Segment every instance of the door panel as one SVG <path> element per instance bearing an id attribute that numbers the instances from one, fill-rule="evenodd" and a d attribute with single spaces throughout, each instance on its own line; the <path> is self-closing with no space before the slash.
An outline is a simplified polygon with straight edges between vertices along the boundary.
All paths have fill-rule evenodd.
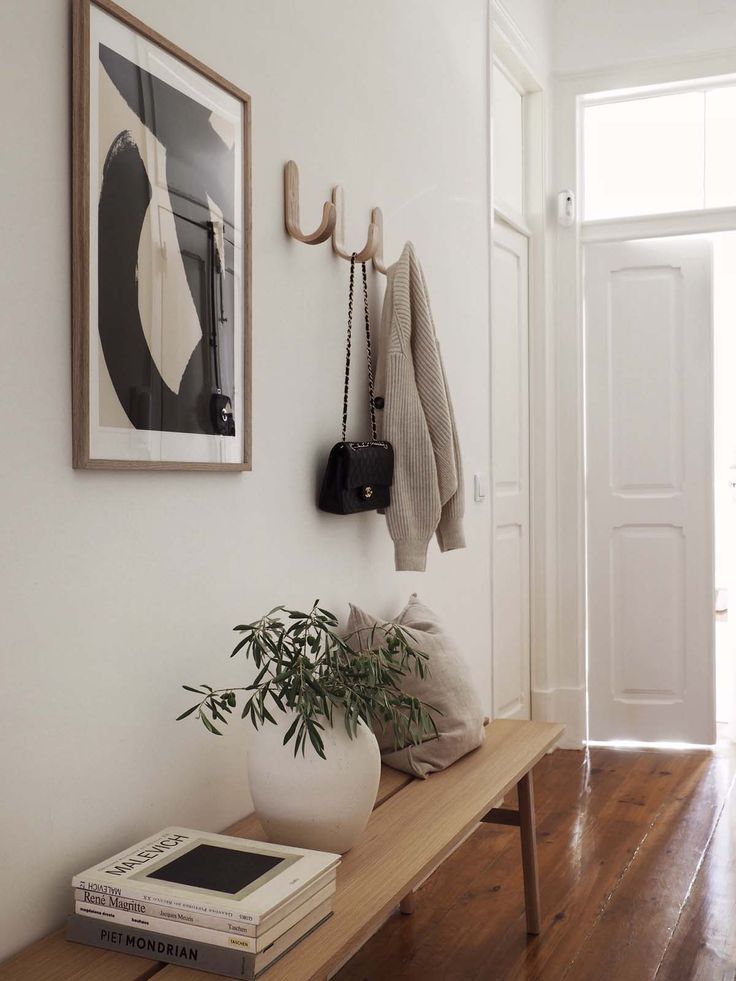
<path id="1" fill-rule="evenodd" d="M 681 491 L 683 433 L 682 428 L 682 301 L 683 280 L 680 269 L 672 266 L 650 268 L 624 268 L 610 271 L 608 283 L 610 315 L 608 321 L 610 435 L 612 482 L 615 492 L 624 495 Z"/>
<path id="2" fill-rule="evenodd" d="M 681 702 L 684 696 L 685 624 L 685 541 L 682 528 L 669 525 L 630 525 L 613 529 L 611 540 L 611 660 L 614 699 L 653 698 Z"/>
<path id="3" fill-rule="evenodd" d="M 492 364 L 493 573 L 493 717 L 530 719 L 529 491 L 528 290 L 528 243 L 526 238 L 499 220 L 494 229 L 493 257 L 491 350 Z"/>
<path id="4" fill-rule="evenodd" d="M 715 737 L 713 662 L 713 416 L 711 246 L 705 239 L 691 238 L 587 246 L 585 254 L 587 541 L 589 735 L 594 740 L 623 739 L 712 743 Z"/>

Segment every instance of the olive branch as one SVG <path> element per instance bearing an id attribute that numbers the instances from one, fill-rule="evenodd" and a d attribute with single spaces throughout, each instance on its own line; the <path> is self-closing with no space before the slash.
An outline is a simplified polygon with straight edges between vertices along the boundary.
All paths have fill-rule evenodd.
<path id="1" fill-rule="evenodd" d="M 335 710 L 344 712 L 344 724 L 350 738 L 355 738 L 359 723 L 391 730 L 396 750 L 440 736 L 432 714 L 439 710 L 400 689 L 400 682 L 409 673 L 425 679 L 429 672 L 427 655 L 416 649 L 405 632 L 397 624 L 385 623 L 357 633 L 368 636 L 367 650 L 352 650 L 347 639 L 337 634 L 338 618 L 315 602 L 309 614 L 277 606 L 256 621 L 233 628 L 242 635 L 230 657 L 243 653 L 253 663 L 257 673 L 250 686 L 216 689 L 202 683 L 199 687 L 181 686 L 202 698 L 179 716 L 178 721 L 194 714 L 211 734 L 222 735 L 217 724 L 227 724 L 237 706 L 239 695 L 246 695 L 240 718 L 249 718 L 255 729 L 267 723 L 277 724 L 273 708 L 296 715 L 284 737 L 283 744 L 294 741 L 294 755 L 304 751 L 308 740 L 319 756 L 326 759 L 322 734 L 327 726 L 332 726 Z"/>

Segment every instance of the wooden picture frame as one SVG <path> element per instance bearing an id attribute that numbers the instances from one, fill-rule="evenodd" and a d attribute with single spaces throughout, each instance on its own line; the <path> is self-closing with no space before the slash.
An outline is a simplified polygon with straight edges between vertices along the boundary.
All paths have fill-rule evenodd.
<path id="1" fill-rule="evenodd" d="M 110 0 L 73 0 L 72 185 L 72 382 L 73 466 L 78 469 L 243 470 L 251 470 L 251 115 L 248 95 Z"/>

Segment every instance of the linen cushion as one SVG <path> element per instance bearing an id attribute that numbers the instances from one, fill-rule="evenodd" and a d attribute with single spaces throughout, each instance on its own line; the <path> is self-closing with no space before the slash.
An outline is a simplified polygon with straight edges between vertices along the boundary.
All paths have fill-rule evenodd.
<path id="1" fill-rule="evenodd" d="M 384 729 L 376 731 L 383 762 L 399 770 L 424 778 L 431 772 L 442 770 L 467 753 L 481 745 L 485 737 L 483 712 L 463 655 L 444 630 L 438 617 L 413 594 L 405 608 L 391 621 L 405 631 L 416 648 L 427 655 L 429 672 L 424 680 L 413 673 L 404 676 L 401 685 L 403 691 L 435 707 L 441 712 L 433 716 L 441 737 L 428 740 L 420 745 L 394 750 L 393 732 Z M 355 650 L 368 649 L 374 631 L 373 643 L 379 640 L 382 621 L 351 604 L 347 627 L 348 643 Z"/>

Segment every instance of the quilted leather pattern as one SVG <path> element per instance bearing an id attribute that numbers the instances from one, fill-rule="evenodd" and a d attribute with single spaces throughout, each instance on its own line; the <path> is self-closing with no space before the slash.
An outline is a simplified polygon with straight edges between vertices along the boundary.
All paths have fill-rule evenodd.
<path id="1" fill-rule="evenodd" d="M 390 487 L 393 477 L 393 449 L 390 444 L 382 442 L 353 443 L 341 442 L 332 448 L 324 476 L 319 501 L 320 509 L 333 513 L 345 514 L 385 508 L 390 505 Z"/>
<path id="2" fill-rule="evenodd" d="M 368 485 L 383 485 L 390 486 L 392 482 L 394 461 L 392 446 L 387 443 L 343 443 L 341 451 L 344 455 L 346 463 L 345 486 L 351 488 L 360 487 Z"/>

